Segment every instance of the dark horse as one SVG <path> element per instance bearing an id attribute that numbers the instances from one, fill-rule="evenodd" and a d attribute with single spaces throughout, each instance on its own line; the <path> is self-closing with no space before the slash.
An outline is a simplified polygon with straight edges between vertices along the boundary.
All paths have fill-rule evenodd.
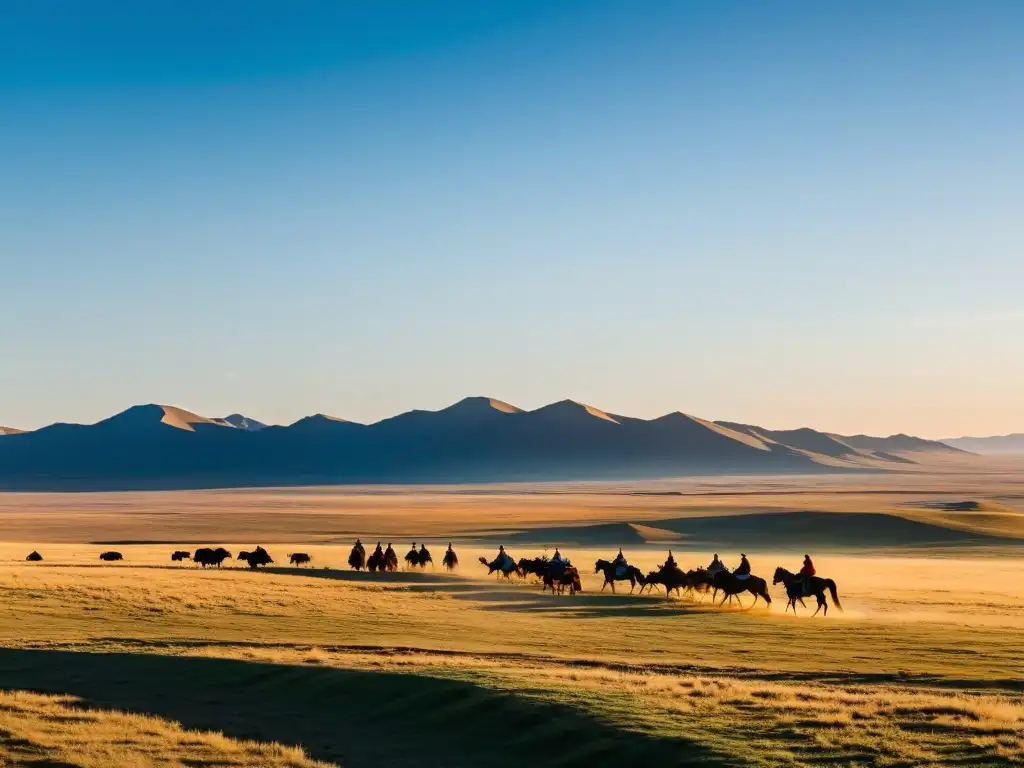
<path id="1" fill-rule="evenodd" d="M 791 605 L 795 614 L 797 601 L 806 607 L 803 601 L 804 596 L 814 595 L 817 600 L 817 608 L 812 617 L 823 609 L 827 617 L 828 606 L 824 594 L 825 589 L 829 590 L 834 604 L 839 610 L 843 610 L 838 598 L 836 585 L 833 580 L 814 576 L 805 581 L 798 575 L 790 572 L 784 568 L 777 567 L 774 574 L 773 584 L 784 583 L 787 593 L 788 601 L 786 611 Z"/>
<path id="2" fill-rule="evenodd" d="M 558 594 L 562 594 L 566 586 L 569 586 L 570 596 L 583 591 L 578 569 L 570 565 L 561 568 L 557 568 L 552 566 L 545 571 L 542 577 L 543 584 L 542 591 L 550 588 L 554 595 L 557 587 Z"/>
<path id="3" fill-rule="evenodd" d="M 404 557 L 407 567 L 411 568 L 419 565 L 419 552 L 414 541 L 409 552 Z"/>
<path id="4" fill-rule="evenodd" d="M 361 542 L 358 539 L 356 543 L 353 547 L 348 559 L 348 564 L 354 569 L 358 571 L 367 566 L 365 550 Z"/>
<path id="5" fill-rule="evenodd" d="M 423 543 L 421 543 L 418 555 L 418 564 L 421 568 L 425 568 L 428 563 L 429 563 L 433 569 L 433 562 L 432 557 L 429 551 Z"/>
<path id="6" fill-rule="evenodd" d="M 724 594 L 723 598 L 719 605 L 724 604 L 727 598 L 731 601 L 734 595 L 739 602 L 739 595 L 747 591 L 754 596 L 754 602 L 751 607 L 756 603 L 760 596 L 769 606 L 772 600 L 767 588 L 767 583 L 764 579 L 751 575 L 744 579 L 739 578 L 734 574 L 726 571 L 722 571 L 715 574 L 712 580 L 712 586 L 717 590 L 721 590 Z"/>
<path id="7" fill-rule="evenodd" d="M 398 560 L 397 556 L 390 542 L 383 555 L 383 564 L 381 570 L 388 571 L 398 571 Z"/>
<path id="8" fill-rule="evenodd" d="M 381 547 L 380 542 L 378 542 L 376 549 L 368 558 L 366 562 L 366 566 L 370 572 L 383 571 L 385 558 L 384 552 Z"/>
<path id="9" fill-rule="evenodd" d="M 612 562 L 602 559 L 598 559 L 595 564 L 595 574 L 603 572 L 604 576 L 604 582 L 601 589 L 602 593 L 606 586 L 611 585 L 613 593 L 615 589 L 614 582 L 618 580 L 628 580 L 631 584 L 631 594 L 638 583 L 643 587 L 646 582 L 645 576 L 639 569 L 633 566 L 627 566 L 622 576 L 617 574 L 617 566 Z"/>
<path id="10" fill-rule="evenodd" d="M 448 548 L 443 558 L 443 566 L 449 571 L 451 571 L 458 566 L 458 558 L 450 543 L 449 542 Z"/>
<path id="11" fill-rule="evenodd" d="M 663 566 L 659 570 L 650 572 L 646 577 L 645 582 L 641 587 L 641 594 L 644 590 L 644 587 L 648 585 L 661 584 L 666 588 L 666 598 L 669 598 L 672 591 L 675 590 L 681 597 L 681 589 L 692 589 L 692 585 L 688 578 L 687 574 L 677 567 L 671 567 L 667 568 Z"/>

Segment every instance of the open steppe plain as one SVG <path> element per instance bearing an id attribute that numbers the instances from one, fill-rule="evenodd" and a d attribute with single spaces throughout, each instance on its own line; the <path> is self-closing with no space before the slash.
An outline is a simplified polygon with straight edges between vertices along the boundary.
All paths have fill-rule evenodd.
<path id="1" fill-rule="evenodd" d="M 634 483 L 392 488 L 314 488 L 143 493 L 0 494 L 0 764 L 37 766 L 364 766 L 390 762 L 437 766 L 526 761 L 552 765 L 784 765 L 995 766 L 1024 764 L 1024 464 L 1005 461 L 952 463 L 895 475 L 683 479 Z M 659 595 L 603 594 L 592 563 L 620 547 L 645 572 L 663 560 L 669 547 L 684 567 L 706 563 L 715 550 L 732 566 L 742 550 L 769 581 L 776 564 L 796 569 L 804 551 L 812 551 L 820 574 L 836 579 L 845 612 L 785 614 L 782 587 L 772 587 L 773 606 L 733 609 Z M 573 597 L 542 594 L 538 583 L 489 579 L 476 557 L 492 557 L 500 542 L 517 558 L 561 548 L 582 570 L 584 593 Z M 379 538 L 403 555 L 413 541 L 427 541 L 438 568 L 382 575 L 351 572 L 344 563 L 356 535 L 372 548 Z M 217 571 L 170 563 L 170 551 L 219 544 L 236 551 L 265 546 L 278 562 L 254 573 L 232 561 Z M 453 575 L 438 566 L 449 540 L 462 561 Z M 313 567 L 287 567 L 287 554 L 310 552 Z M 97 555 L 108 548 L 123 552 L 124 563 L 101 564 Z M 23 562 L 33 548 L 44 554 L 43 563 Z"/>

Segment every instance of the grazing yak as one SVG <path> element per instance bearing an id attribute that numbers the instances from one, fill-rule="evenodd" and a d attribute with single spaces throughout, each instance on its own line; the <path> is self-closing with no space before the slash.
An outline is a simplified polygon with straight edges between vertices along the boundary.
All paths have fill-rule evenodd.
<path id="1" fill-rule="evenodd" d="M 232 554 L 221 546 L 215 549 L 207 548 L 201 548 L 196 550 L 192 557 L 193 561 L 205 568 L 209 565 L 220 567 L 225 559 L 232 558 Z"/>
<path id="2" fill-rule="evenodd" d="M 310 563 L 312 558 L 309 554 L 300 552 L 289 554 L 289 563 L 297 566 Z"/>
<path id="3" fill-rule="evenodd" d="M 41 554 L 36 551 L 32 551 L 26 558 L 26 561 L 33 562 L 39 562 L 43 560 Z"/>
<path id="4" fill-rule="evenodd" d="M 260 546 L 257 546 L 255 550 L 251 552 L 242 552 L 238 554 L 237 560 L 246 562 L 251 569 L 255 569 L 261 566 L 265 566 L 274 562 L 268 552 Z"/>
<path id="5" fill-rule="evenodd" d="M 186 551 L 176 551 L 172 553 L 171 558 L 172 562 L 180 562 L 191 559 L 191 554 Z"/>
<path id="6" fill-rule="evenodd" d="M 114 551 L 108 551 L 100 554 L 99 559 L 108 562 L 119 561 L 123 560 L 123 556 L 120 552 Z"/>

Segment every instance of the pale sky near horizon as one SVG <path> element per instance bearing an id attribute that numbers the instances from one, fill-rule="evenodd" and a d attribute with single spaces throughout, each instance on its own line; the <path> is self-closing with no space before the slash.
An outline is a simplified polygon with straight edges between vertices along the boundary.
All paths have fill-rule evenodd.
<path id="1" fill-rule="evenodd" d="M 654 417 L 673 410 L 779 428 L 949 437 L 1024 432 L 1024 4 L 1009 0 L 833 3 L 521 1 L 126 3 L 15 0 L 0 11 L 0 424 L 31 429 L 53 421 L 93 422 L 139 402 L 171 403 L 210 416 L 236 411 L 279 424 L 319 411 L 365 422 L 482 393 L 530 408 L 569 397 L 629 416 Z"/>

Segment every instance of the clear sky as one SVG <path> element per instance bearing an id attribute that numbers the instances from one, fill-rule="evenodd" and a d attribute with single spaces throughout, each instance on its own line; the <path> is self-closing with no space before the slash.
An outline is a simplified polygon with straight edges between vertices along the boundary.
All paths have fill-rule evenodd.
<path id="1" fill-rule="evenodd" d="M 655 416 L 674 410 L 780 428 L 804 425 L 841 432 L 908 432 L 934 437 L 1024 430 L 1024 2 L 615 2 L 539 1 L 271 2 L 10 0 L 0 4 L 0 424 L 30 429 L 55 420 L 91 422 L 136 403 L 163 401 L 213 416 L 235 411 L 278 423 L 320 411 L 363 421 L 485 393 L 529 408 L 568 397 L 632 416 Z"/>

